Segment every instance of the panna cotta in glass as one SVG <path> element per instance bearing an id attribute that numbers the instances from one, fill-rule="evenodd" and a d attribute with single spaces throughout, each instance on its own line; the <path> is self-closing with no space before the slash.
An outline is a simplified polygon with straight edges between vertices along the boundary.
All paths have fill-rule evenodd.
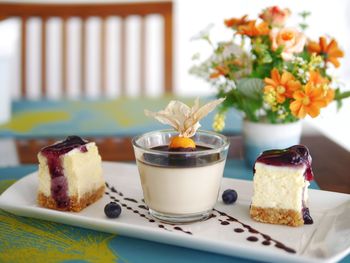
<path id="1" fill-rule="evenodd" d="M 150 214 L 157 219 L 168 222 L 179 223 L 191 222 L 205 219 L 209 217 L 217 200 L 229 145 L 227 138 L 220 134 L 207 131 L 198 131 L 196 130 L 186 135 L 178 130 L 166 130 L 150 132 L 134 138 L 133 145 L 138 168 L 145 202 L 149 209 Z M 195 114 L 194 108 L 189 108 L 191 112 Z M 172 108 L 168 110 L 172 112 L 177 111 Z M 199 123 L 195 119 L 193 124 Z M 165 111 L 161 111 L 162 117 Z M 198 111 L 202 108 L 197 107 Z"/>

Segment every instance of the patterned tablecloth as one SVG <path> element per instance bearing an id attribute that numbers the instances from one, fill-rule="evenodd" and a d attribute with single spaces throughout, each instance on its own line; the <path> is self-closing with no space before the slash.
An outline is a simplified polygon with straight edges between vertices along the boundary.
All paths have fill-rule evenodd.
<path id="1" fill-rule="evenodd" d="M 145 117 L 143 111 L 146 109 L 157 111 L 164 108 L 171 99 L 169 96 L 164 98 L 125 98 L 111 100 L 77 101 L 17 101 L 12 104 L 12 117 L 10 121 L 0 125 L 0 137 L 15 137 L 19 138 L 42 137 L 61 137 L 74 134 L 82 136 L 134 136 L 149 131 L 168 128 L 168 127 L 150 118 Z M 237 112 L 230 111 L 227 120 L 227 124 L 224 131 L 231 134 L 236 134 L 241 132 L 241 118 Z M 211 130 L 211 126 L 215 112 L 213 112 L 201 121 L 202 129 Z M 181 99 L 189 105 L 193 105 L 193 99 Z"/>
<path id="2" fill-rule="evenodd" d="M 237 257 L 229 257 L 222 255 L 174 246 L 111 234 L 104 233 L 47 221 L 16 216 L 0 210 L 0 262 L 57 262 L 68 261 L 79 262 L 83 261 L 96 262 L 185 262 L 255 262 Z M 27 174 L 37 170 L 37 165 L 27 165 L 7 168 L 0 168 L 0 194 L 14 182 Z M 243 162 L 239 160 L 228 160 L 226 164 L 224 177 L 251 180 L 252 176 L 252 171 L 248 170 Z M 310 187 L 318 189 L 317 185 L 314 183 Z M 350 263 L 350 257 L 348 259 Z"/>

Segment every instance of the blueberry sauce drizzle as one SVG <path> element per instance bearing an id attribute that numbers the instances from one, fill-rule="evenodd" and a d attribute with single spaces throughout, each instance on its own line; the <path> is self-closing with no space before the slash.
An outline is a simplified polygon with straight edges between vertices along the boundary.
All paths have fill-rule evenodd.
<path id="1" fill-rule="evenodd" d="M 310 154 L 308 148 L 302 145 L 295 145 L 285 149 L 278 149 L 265 151 L 257 158 L 256 162 L 258 162 L 270 165 L 279 166 L 283 166 L 290 165 L 288 166 L 301 165 L 306 165 L 306 170 L 304 176 L 307 181 L 312 181 L 314 177 L 313 172 L 311 167 L 312 159 Z"/>
<path id="2" fill-rule="evenodd" d="M 70 199 L 68 195 L 68 185 L 66 177 L 64 175 L 63 169 L 60 156 L 65 154 L 74 149 L 79 149 L 82 153 L 87 152 L 87 149 L 85 145 L 89 142 L 83 140 L 77 136 L 69 136 L 64 140 L 52 145 L 46 147 L 41 150 L 41 154 L 46 157 L 51 179 L 51 195 L 56 203 L 57 207 L 64 210 L 68 207 L 70 203 Z"/>
<path id="3" fill-rule="evenodd" d="M 207 220 L 216 219 L 220 222 L 221 225 L 226 226 L 230 225 L 233 221 L 239 224 L 244 228 L 235 228 L 232 230 L 236 233 L 243 233 L 247 231 L 252 234 L 259 235 L 263 238 L 262 245 L 266 246 L 274 244 L 276 248 L 281 249 L 289 253 L 297 253 L 294 249 L 288 247 L 282 243 L 272 238 L 268 235 L 262 233 L 248 225 L 241 222 L 237 219 L 223 212 L 213 208 L 213 212 L 215 212 L 219 215 L 213 213 L 209 216 Z M 148 216 L 148 214 L 143 213 L 143 212 L 133 208 L 125 203 L 121 199 L 114 197 L 110 192 L 105 192 L 111 199 L 111 200 L 119 203 L 123 207 L 124 207 L 152 223 L 156 223 L 159 228 L 169 231 L 176 230 L 182 232 L 186 234 L 193 235 L 193 233 L 182 228 L 174 224 L 166 223 L 161 223 L 161 224 Z M 128 201 L 134 203 L 139 204 L 137 207 L 148 212 L 148 207 L 144 204 L 140 204 L 137 200 L 130 198 L 122 198 L 123 200 Z M 120 198 L 124 196 L 121 192 L 117 191 L 114 187 L 106 183 L 106 186 L 113 194 L 117 194 Z M 259 238 L 255 236 L 250 236 L 246 239 L 251 242 L 255 242 L 259 241 Z M 142 198 L 142 203 L 145 201 Z M 223 221 L 222 217 L 225 217 Z"/>
<path id="4" fill-rule="evenodd" d="M 258 162 L 270 165 L 279 166 L 284 166 L 305 165 L 306 169 L 304 175 L 305 180 L 311 181 L 315 178 L 311 167 L 312 159 L 310 154 L 308 148 L 302 145 L 295 145 L 288 148 L 280 150 L 271 150 L 265 151 L 257 158 L 256 162 Z M 304 224 L 313 224 L 313 220 L 311 217 L 309 210 L 306 206 L 304 200 L 304 196 L 305 188 L 303 188 L 302 197 L 302 213 Z M 255 175 L 255 169 L 254 172 Z"/>

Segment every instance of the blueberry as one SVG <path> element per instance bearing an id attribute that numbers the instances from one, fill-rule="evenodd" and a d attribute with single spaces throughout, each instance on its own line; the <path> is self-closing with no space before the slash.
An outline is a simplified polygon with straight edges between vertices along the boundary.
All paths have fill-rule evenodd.
<path id="1" fill-rule="evenodd" d="M 120 205 L 114 202 L 110 202 L 105 206 L 104 211 L 107 217 L 112 218 L 118 218 L 121 213 L 121 209 Z"/>
<path id="2" fill-rule="evenodd" d="M 236 202 L 238 195 L 236 191 L 232 189 L 228 189 L 224 191 L 222 195 L 222 199 L 225 204 L 234 204 L 232 203 Z"/>

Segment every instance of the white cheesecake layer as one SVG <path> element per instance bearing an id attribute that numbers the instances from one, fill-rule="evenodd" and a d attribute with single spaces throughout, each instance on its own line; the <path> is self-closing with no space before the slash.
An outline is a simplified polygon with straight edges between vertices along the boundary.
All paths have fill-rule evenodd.
<path id="1" fill-rule="evenodd" d="M 254 190 L 252 201 L 253 206 L 265 208 L 274 208 L 289 209 L 301 211 L 303 198 L 306 203 L 308 197 L 307 192 L 307 187 L 309 186 L 309 182 L 304 178 L 304 174 L 306 167 L 305 165 L 295 166 L 277 166 L 269 165 L 257 162 L 255 165 L 255 172 L 253 180 Z M 303 195 L 303 190 L 305 187 L 305 192 Z"/>
<path id="2" fill-rule="evenodd" d="M 171 214 L 187 214 L 204 212 L 213 208 L 217 200 L 224 168 L 225 161 L 218 162 L 207 166 L 184 168 L 170 168 L 151 166 L 137 160 L 145 202 L 150 208 L 156 211 Z"/>
<path id="3" fill-rule="evenodd" d="M 97 190 L 99 188 L 105 184 L 102 174 L 102 167 L 101 158 L 98 152 L 98 149 L 94 142 L 86 143 L 87 152 L 82 152 L 78 149 L 74 149 L 60 157 L 64 175 L 66 177 L 68 185 L 68 195 L 73 196 L 82 197 L 85 193 Z M 38 154 L 39 164 L 39 192 L 40 192 L 47 196 L 51 196 L 51 177 L 50 175 L 46 157 L 40 153 Z"/>

